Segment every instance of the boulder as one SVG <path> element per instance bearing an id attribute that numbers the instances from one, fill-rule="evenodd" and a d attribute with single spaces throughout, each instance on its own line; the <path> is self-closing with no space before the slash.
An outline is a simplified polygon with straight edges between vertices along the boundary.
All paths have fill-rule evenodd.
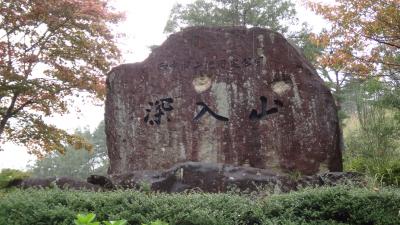
<path id="1" fill-rule="evenodd" d="M 106 189 L 113 189 L 114 187 L 113 183 L 112 182 L 108 177 L 100 175 L 90 175 L 87 179 L 86 181 L 91 184 L 100 186 L 101 188 Z"/>
<path id="2" fill-rule="evenodd" d="M 120 65 L 112 70 L 107 76 L 107 92 L 105 117 L 108 153 L 110 160 L 109 174 L 123 174 L 132 171 L 162 170 L 172 167 L 176 164 L 189 161 L 265 169 L 277 173 L 299 173 L 309 175 L 325 172 L 342 170 L 341 147 L 341 138 L 336 106 L 331 93 L 310 63 L 305 58 L 301 52 L 280 34 L 267 29 L 236 27 L 193 27 L 171 35 L 162 45 L 153 51 L 147 59 L 140 63 Z"/>

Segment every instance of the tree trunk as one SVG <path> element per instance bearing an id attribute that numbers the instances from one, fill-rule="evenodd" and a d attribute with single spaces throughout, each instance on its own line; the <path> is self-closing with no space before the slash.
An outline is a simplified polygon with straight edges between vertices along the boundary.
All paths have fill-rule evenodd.
<path id="1" fill-rule="evenodd" d="M 14 96 L 13 96 L 10 104 L 7 110 L 2 116 L 2 118 L 0 122 L 0 140 L 2 139 L 3 133 L 6 125 L 8 121 L 12 116 L 14 108 L 15 108 L 15 104 L 17 100 L 19 94 L 18 93 L 14 93 Z"/>

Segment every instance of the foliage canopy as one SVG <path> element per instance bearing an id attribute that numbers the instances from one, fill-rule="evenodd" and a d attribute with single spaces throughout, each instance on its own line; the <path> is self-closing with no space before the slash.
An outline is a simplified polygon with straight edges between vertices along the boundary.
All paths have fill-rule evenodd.
<path id="1" fill-rule="evenodd" d="M 197 0 L 189 4 L 175 4 L 172 9 L 164 30 L 165 33 L 172 33 L 188 26 L 234 26 L 257 27 L 267 28 L 277 32 L 281 33 L 297 45 L 303 52 L 307 59 L 314 63 L 316 58 L 320 53 L 322 48 L 314 43 L 310 41 L 311 29 L 307 23 L 299 24 L 296 15 L 295 4 L 290 0 Z"/>
<path id="2" fill-rule="evenodd" d="M 295 13 L 294 4 L 287 0 L 196 0 L 195 2 L 187 5 L 177 4 L 173 7 L 165 28 L 165 32 L 168 33 L 179 31 L 179 29 L 188 26 L 252 26 L 267 27 L 275 31 L 283 33 L 287 32 L 288 28 L 282 21 L 293 22 Z"/>
<path id="3" fill-rule="evenodd" d="M 104 86 L 105 75 L 113 64 L 119 58 L 120 54 L 114 42 L 114 37 L 108 25 L 122 20 L 122 14 L 115 12 L 105 0 L 0 0 L 0 137 L 2 142 L 8 141 L 27 146 L 30 152 L 39 156 L 45 152 L 56 151 L 62 152 L 67 144 L 80 148 L 90 149 L 91 145 L 81 138 L 46 123 L 45 118 L 54 114 L 63 114 L 69 111 L 71 100 L 71 96 L 75 96 L 82 92 L 86 93 L 85 101 L 102 99 L 105 93 Z"/>
<path id="4" fill-rule="evenodd" d="M 326 46 L 326 52 L 319 58 L 319 62 L 322 66 L 330 68 L 335 71 L 339 71 L 343 72 L 344 76 L 358 76 L 364 77 L 373 75 L 384 78 L 399 87 L 400 75 L 400 4 L 398 0 L 337 0 L 332 4 L 327 4 L 319 3 L 310 0 L 306 0 L 307 5 L 316 13 L 323 16 L 331 25 L 329 29 L 315 37 L 315 41 L 320 44 Z"/>

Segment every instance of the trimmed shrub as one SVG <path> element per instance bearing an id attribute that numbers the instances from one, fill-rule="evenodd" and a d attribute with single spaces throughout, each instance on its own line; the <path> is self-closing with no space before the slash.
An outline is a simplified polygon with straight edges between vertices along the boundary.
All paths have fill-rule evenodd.
<path id="1" fill-rule="evenodd" d="M 97 192 L 65 191 L 55 189 L 43 190 L 19 190 L 11 192 L 0 198 L 0 225 L 16 224 L 23 225 L 71 224 L 78 213 L 95 213 L 99 221 L 124 219 L 133 225 L 152 222 L 159 219 L 173 225 L 240 225 L 273 224 L 400 224 L 400 191 L 386 189 L 379 192 L 375 192 L 364 189 L 343 187 L 330 188 L 308 189 L 304 191 L 272 196 L 267 199 L 253 200 L 247 197 L 230 194 L 214 194 L 196 193 L 176 194 L 144 193 L 133 191 Z"/>
<path id="2" fill-rule="evenodd" d="M 280 219 L 287 219 L 298 224 L 358 224 L 366 225 L 370 224 L 379 225 L 400 224 L 400 189 L 388 189 L 377 192 L 366 189 L 345 187 L 335 187 L 333 188 L 307 189 L 301 192 L 294 192 L 283 195 L 277 195 L 261 204 L 264 212 L 268 217 Z"/>

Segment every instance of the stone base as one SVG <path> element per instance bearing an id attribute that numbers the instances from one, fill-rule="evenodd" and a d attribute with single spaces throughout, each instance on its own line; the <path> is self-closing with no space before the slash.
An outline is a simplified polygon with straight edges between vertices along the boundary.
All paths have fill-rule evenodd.
<path id="1" fill-rule="evenodd" d="M 29 178 L 21 180 L 15 180 L 10 183 L 8 187 L 31 188 L 49 188 L 72 189 L 79 190 L 83 189 L 97 191 L 111 190 L 120 188 L 125 189 L 143 189 L 147 186 L 152 191 L 156 191 L 172 193 L 181 192 L 192 190 L 217 193 L 231 191 L 258 191 L 265 190 L 275 193 L 294 191 L 304 187 L 333 186 L 340 184 L 349 184 L 364 185 L 365 183 L 361 174 L 350 172 L 330 172 L 308 176 L 301 176 L 298 174 L 280 174 L 268 170 L 249 167 L 235 166 L 223 164 L 195 162 L 187 162 L 178 164 L 167 170 L 151 171 L 135 171 L 123 174 L 113 174 L 108 178 L 104 176 L 96 175 L 92 175 L 85 181 L 67 177 L 37 178 Z"/>
<path id="2" fill-rule="evenodd" d="M 308 176 L 280 174 L 268 170 L 249 167 L 234 166 L 230 165 L 198 162 L 184 162 L 166 170 L 154 171 L 134 171 L 130 173 L 120 174 L 115 174 L 110 176 L 112 182 L 116 187 L 127 188 L 140 188 L 144 185 L 150 186 L 152 191 L 171 192 L 182 192 L 188 190 L 198 190 L 206 192 L 225 192 L 230 190 L 249 191 L 256 191 L 262 189 L 268 189 L 274 192 L 287 192 L 304 187 L 316 187 L 325 185 L 332 186 L 340 184 L 351 184 L 364 185 L 364 181 L 361 174 L 350 172 L 330 172 Z"/>
<path id="3" fill-rule="evenodd" d="M 12 181 L 8 184 L 8 188 L 12 187 L 25 188 L 58 188 L 63 189 L 84 190 L 90 190 L 97 191 L 104 190 L 107 188 L 102 186 L 94 184 L 81 180 L 75 178 L 65 177 L 51 177 L 47 178 L 35 178 L 17 179 Z"/>

